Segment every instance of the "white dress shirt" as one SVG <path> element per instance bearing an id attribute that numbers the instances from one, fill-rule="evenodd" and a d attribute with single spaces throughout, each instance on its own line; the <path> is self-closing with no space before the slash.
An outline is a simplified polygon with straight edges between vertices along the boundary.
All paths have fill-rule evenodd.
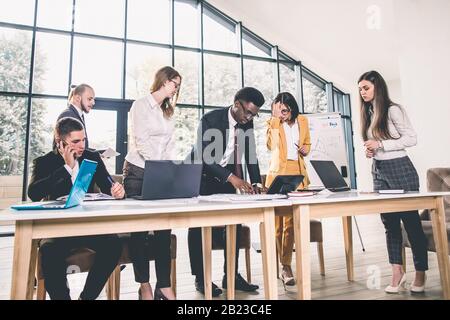
<path id="1" fill-rule="evenodd" d="M 230 159 L 234 152 L 235 129 L 235 127 L 237 124 L 237 122 L 233 117 L 231 113 L 231 106 L 228 111 L 228 115 L 229 129 L 228 127 L 229 132 L 227 144 L 224 154 L 220 162 L 220 166 L 224 167 L 227 166 L 227 165 L 230 160 Z"/>
<path id="2" fill-rule="evenodd" d="M 417 143 L 417 135 L 411 124 L 405 110 L 400 106 L 394 105 L 389 107 L 388 112 L 388 128 L 390 135 L 395 139 L 382 140 L 383 147 L 376 150 L 374 155 L 374 159 L 379 160 L 388 160 L 403 157 L 407 155 L 405 148 L 415 146 Z M 368 135 L 368 139 L 374 139 L 371 128 L 369 126 Z"/>
<path id="3" fill-rule="evenodd" d="M 284 129 L 287 146 L 287 159 L 290 160 L 298 160 L 298 150 L 295 144 L 299 144 L 299 128 L 298 123 L 296 118 L 292 128 L 287 122 L 283 122 L 283 129 Z"/>
<path id="4" fill-rule="evenodd" d="M 84 119 L 83 114 L 83 113 L 82 109 L 81 109 L 76 106 L 72 104 L 77 111 L 81 119 Z"/>
<path id="5" fill-rule="evenodd" d="M 71 178 L 72 184 L 73 184 L 78 174 L 79 170 L 79 165 L 78 161 L 75 161 L 75 164 L 73 169 L 69 167 L 66 163 L 64 166 L 67 171 L 71 176 Z"/>
<path id="6" fill-rule="evenodd" d="M 139 99 L 134 102 L 130 110 L 130 121 L 129 140 L 128 153 L 125 159 L 132 164 L 145 169 L 145 160 L 174 160 L 175 143 L 174 136 L 175 121 L 172 116 L 170 119 L 165 118 L 162 110 L 151 94 L 147 96 Z"/>

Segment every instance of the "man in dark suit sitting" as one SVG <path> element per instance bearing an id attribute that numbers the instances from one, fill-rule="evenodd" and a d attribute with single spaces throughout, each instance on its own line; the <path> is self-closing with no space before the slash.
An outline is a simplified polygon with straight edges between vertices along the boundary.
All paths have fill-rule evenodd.
<path id="1" fill-rule="evenodd" d="M 85 149 L 89 148 L 88 138 L 84 116 L 84 114 L 88 114 L 95 104 L 95 93 L 92 87 L 86 84 L 82 84 L 78 85 L 71 85 L 71 91 L 68 98 L 69 102 L 69 106 L 59 115 L 57 120 L 66 117 L 71 117 L 76 119 L 80 121 L 83 125 L 85 136 Z"/>
<path id="2" fill-rule="evenodd" d="M 258 115 L 258 111 L 264 103 L 264 98 L 261 92 L 251 87 L 246 87 L 239 90 L 234 96 L 234 104 L 230 107 L 211 111 L 204 115 L 201 121 L 197 136 L 198 141 L 191 154 L 191 160 L 203 162 L 203 169 L 200 194 L 209 195 L 219 193 L 249 193 L 260 192 L 261 184 L 261 178 L 256 153 L 255 139 L 253 129 L 253 118 Z M 188 235 L 189 252 L 192 274 L 196 276 L 195 283 L 196 288 L 199 292 L 204 293 L 204 281 L 203 276 L 201 228 L 190 228 Z M 250 292 L 259 289 L 257 285 L 249 284 L 238 272 L 238 262 L 239 248 L 236 252 L 236 276 L 235 289 Z M 219 241 L 225 241 L 225 228 L 213 228 L 213 237 Z M 243 154 L 250 178 L 253 185 L 244 180 L 241 162 Z M 213 283 L 212 296 L 219 296 L 223 291 Z M 226 260 L 224 266 L 224 275 L 222 287 L 226 289 Z M 237 245 L 240 241 L 241 225 L 237 225 Z"/>
<path id="3" fill-rule="evenodd" d="M 33 201 L 52 200 L 69 193 L 83 159 L 95 160 L 98 164 L 88 192 L 93 192 L 94 183 L 105 193 L 109 194 L 118 199 L 125 198 L 124 187 L 118 183 L 113 183 L 99 154 L 85 150 L 85 136 L 82 123 L 74 118 L 66 117 L 58 121 L 55 128 L 53 151 L 35 159 L 33 163 L 32 175 L 28 190 L 28 195 Z M 102 235 L 98 236 L 71 237 L 41 240 L 40 249 L 42 260 L 42 267 L 47 291 L 51 299 L 70 300 L 69 288 L 67 286 L 66 272 L 68 267 L 65 260 L 70 254 L 72 250 L 79 248 L 89 248 L 96 252 L 95 261 L 88 275 L 85 286 L 80 296 L 81 300 L 95 299 L 99 295 L 109 276 L 117 264 L 121 254 L 122 248 L 118 235 Z"/>

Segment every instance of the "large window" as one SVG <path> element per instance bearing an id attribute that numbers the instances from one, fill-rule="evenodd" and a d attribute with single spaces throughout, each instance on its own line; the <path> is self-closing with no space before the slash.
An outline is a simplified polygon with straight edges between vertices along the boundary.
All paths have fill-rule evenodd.
<path id="1" fill-rule="evenodd" d="M 23 173 L 23 164 L 25 152 L 26 116 L 27 116 L 27 101 L 25 98 L 12 96 L 0 96 L 0 175 L 19 175 Z M 39 154 L 41 150 L 32 145 L 30 151 L 35 154 Z"/>
<path id="2" fill-rule="evenodd" d="M 3 22 L 20 24 L 27 25 L 33 25 L 35 5 L 35 0 L 17 0 L 13 1 L 5 0 L 0 0 L 0 21 Z"/>
<path id="3" fill-rule="evenodd" d="M 63 95 L 67 94 L 68 83 L 69 79 L 70 41 L 70 37 L 66 35 L 53 34 L 49 33 L 38 32 L 36 35 L 35 72 L 33 79 L 33 92 L 35 93 L 59 95 Z"/>
<path id="4" fill-rule="evenodd" d="M 189 0 L 20 0 L 12 1 L 0 0 L 0 144 L 0 176 L 17 176 L 21 183 L 23 173 L 29 174 L 29 166 L 34 158 L 49 151 L 52 143 L 52 130 L 58 114 L 65 108 L 70 85 L 84 83 L 93 86 L 98 101 L 105 102 L 96 106 L 87 117 L 87 128 L 91 148 L 120 148 L 121 156 L 106 163 L 109 169 L 120 173 L 127 146 L 127 120 L 128 110 L 133 100 L 148 94 L 156 71 L 163 66 L 172 65 L 179 71 L 183 79 L 175 115 L 177 159 L 183 159 L 190 152 L 201 116 L 212 108 L 231 106 L 235 92 L 243 86 L 253 86 L 261 90 L 266 100 L 255 123 L 257 149 L 262 175 L 267 173 L 270 156 L 265 144 L 266 122 L 270 115 L 270 103 L 279 91 L 287 91 L 299 98 L 300 108 L 309 113 L 340 111 L 350 120 L 348 96 L 308 69 L 290 57 L 205 1 Z M 345 123 L 347 141 L 352 139 L 350 122 Z M 28 132 L 30 137 L 28 145 L 24 143 Z"/>
<path id="5" fill-rule="evenodd" d="M 179 1 L 175 2 L 174 15 L 174 36 L 176 45 L 191 47 L 199 47 L 199 23 L 197 5 L 197 1 L 193 0 L 187 0 L 183 1 Z"/>
<path id="6" fill-rule="evenodd" d="M 75 31 L 83 33 L 93 34 L 116 37 L 123 37 L 124 33 L 124 8 L 125 2 L 122 0 L 76 0 L 75 17 Z M 130 1 L 131 4 L 137 1 Z M 145 11 L 149 13 L 152 11 Z"/>
<path id="7" fill-rule="evenodd" d="M 30 69 L 31 53 L 32 33 L 29 31 L 25 31 L 0 27 L 0 90 L 4 91 L 26 93 L 29 89 Z M 41 64 L 35 66 L 40 71 L 46 67 Z M 39 50 L 35 53 L 39 56 Z M 39 71 L 37 76 L 39 77 Z"/>
<path id="8" fill-rule="evenodd" d="M 45 28 L 55 29 L 66 30 L 70 31 L 72 27 L 72 14 L 73 0 L 39 0 L 38 7 L 37 26 Z"/>
<path id="9" fill-rule="evenodd" d="M 170 0 L 154 0 L 150 1 L 146 0 L 128 0 L 128 24 L 127 35 L 129 39 L 160 43 L 169 43 L 171 38 L 171 21 Z M 123 3 L 123 0 L 119 1 Z"/>
<path id="10" fill-rule="evenodd" d="M 123 62 L 122 56 L 123 52 L 123 45 L 121 42 L 105 40 L 101 40 L 82 37 L 75 37 L 74 42 L 73 58 L 74 57 L 72 72 L 73 76 L 72 80 L 72 84 L 89 83 L 95 90 L 96 95 L 102 97 L 121 98 Z"/>
<path id="11" fill-rule="evenodd" d="M 280 72 L 280 86 L 281 92 L 289 92 L 295 96 L 296 96 L 297 90 L 296 73 L 295 69 L 295 65 L 290 63 L 281 63 L 279 64 Z"/>
<path id="12" fill-rule="evenodd" d="M 251 86 L 256 88 L 260 90 L 263 94 L 265 98 L 265 103 L 262 108 L 270 110 L 270 104 L 273 99 L 275 94 L 274 89 L 274 69 L 277 65 L 275 63 L 255 60 L 245 59 L 244 62 L 244 82 L 245 86 Z"/>
<path id="13" fill-rule="evenodd" d="M 305 77 L 302 79 L 303 85 L 303 89 L 304 111 L 307 113 L 323 113 L 328 112 L 327 101 L 327 97 L 325 89 L 315 84 L 306 78 Z"/>
<path id="14" fill-rule="evenodd" d="M 235 92 L 241 87 L 239 77 L 240 60 L 237 58 L 212 54 L 204 54 L 204 58 L 205 72 L 204 76 L 205 96 L 205 105 L 223 106 L 221 107 L 232 105 Z"/>
<path id="15" fill-rule="evenodd" d="M 199 96 L 199 72 L 200 54 L 196 52 L 187 51 L 181 50 L 175 50 L 175 67 L 178 72 L 182 75 L 182 85 L 180 89 L 178 102 L 183 104 L 200 105 Z"/>
<path id="16" fill-rule="evenodd" d="M 150 93 L 150 87 L 153 82 L 154 75 L 161 66 L 170 65 L 171 61 L 170 54 L 170 50 L 163 48 L 137 44 L 130 44 L 127 46 L 126 91 L 126 97 L 132 99 L 136 99 Z"/>

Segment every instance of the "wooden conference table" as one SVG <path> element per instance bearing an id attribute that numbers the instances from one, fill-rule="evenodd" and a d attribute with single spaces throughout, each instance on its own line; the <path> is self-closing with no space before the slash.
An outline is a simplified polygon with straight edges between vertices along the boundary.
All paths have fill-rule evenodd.
<path id="1" fill-rule="evenodd" d="M 205 299 L 212 299 L 211 274 L 211 249 L 212 231 L 211 227 L 221 225 L 227 225 L 227 248 L 230 257 L 227 261 L 227 274 L 228 288 L 227 293 L 229 299 L 234 299 L 235 250 L 236 232 L 236 224 L 259 222 L 262 247 L 265 299 L 277 299 L 277 291 L 274 208 L 280 206 L 291 206 L 290 202 L 286 200 L 236 202 L 212 202 L 195 199 L 172 199 L 168 200 L 146 201 L 131 200 L 86 202 L 81 206 L 63 210 L 15 211 L 10 209 L 0 212 L 0 221 L 15 221 L 15 236 L 12 272 L 11 299 L 32 299 L 35 274 L 38 240 L 45 238 L 50 238 L 110 234 L 181 228 L 202 227 L 204 259 Z"/>
<path id="2" fill-rule="evenodd" d="M 352 231 L 351 216 L 415 210 L 429 209 L 432 222 L 433 232 L 444 299 L 450 299 L 450 273 L 445 214 L 443 196 L 450 196 L 450 192 L 437 192 L 394 194 L 360 193 L 353 191 L 341 192 L 326 195 L 317 195 L 313 197 L 297 198 L 289 198 L 293 205 L 292 210 L 294 221 L 294 229 L 296 253 L 296 267 L 298 294 L 298 299 L 311 299 L 310 241 L 310 219 L 317 218 L 342 217 L 347 267 L 348 281 L 354 281 L 353 266 Z"/>
<path id="3" fill-rule="evenodd" d="M 211 227 L 219 225 L 227 225 L 227 271 L 228 275 L 234 275 L 235 255 L 236 224 L 259 222 L 262 250 L 265 299 L 277 299 L 274 208 L 285 207 L 283 211 L 293 213 L 296 254 L 296 266 L 298 293 L 298 299 L 311 299 L 310 240 L 310 219 L 315 218 L 342 217 L 344 233 L 348 280 L 353 282 L 353 261 L 351 216 L 357 215 L 386 213 L 413 210 L 430 209 L 444 299 L 450 299 L 450 271 L 443 196 L 450 196 L 450 192 L 439 192 L 392 194 L 360 193 L 351 191 L 303 198 L 292 198 L 284 200 L 238 202 L 212 202 L 195 199 L 178 199 L 151 201 L 139 201 L 133 200 L 93 202 L 69 209 L 18 212 L 13 210 L 5 210 L 0 213 L 0 221 L 15 221 L 16 226 L 11 293 L 11 299 L 32 299 L 38 239 L 45 238 L 108 234 L 195 227 L 202 227 L 204 257 L 205 299 L 212 299 L 211 276 Z M 227 277 L 227 294 L 229 299 L 234 299 L 234 277 Z"/>

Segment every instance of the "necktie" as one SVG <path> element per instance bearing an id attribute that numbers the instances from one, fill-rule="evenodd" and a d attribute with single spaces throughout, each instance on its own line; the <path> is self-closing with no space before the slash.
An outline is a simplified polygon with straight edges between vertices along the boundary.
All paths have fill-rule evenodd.
<path id="1" fill-rule="evenodd" d="M 88 149 L 88 139 L 86 127 L 84 115 L 82 112 L 81 117 L 85 133 L 85 140 L 86 138 L 85 144 L 85 148 Z"/>
<path id="2" fill-rule="evenodd" d="M 242 171 L 241 158 L 239 152 L 238 139 L 237 135 L 238 135 L 239 128 L 238 130 L 238 125 L 235 126 L 234 135 L 234 162 L 235 168 L 234 173 L 237 177 L 242 179 Z"/>

